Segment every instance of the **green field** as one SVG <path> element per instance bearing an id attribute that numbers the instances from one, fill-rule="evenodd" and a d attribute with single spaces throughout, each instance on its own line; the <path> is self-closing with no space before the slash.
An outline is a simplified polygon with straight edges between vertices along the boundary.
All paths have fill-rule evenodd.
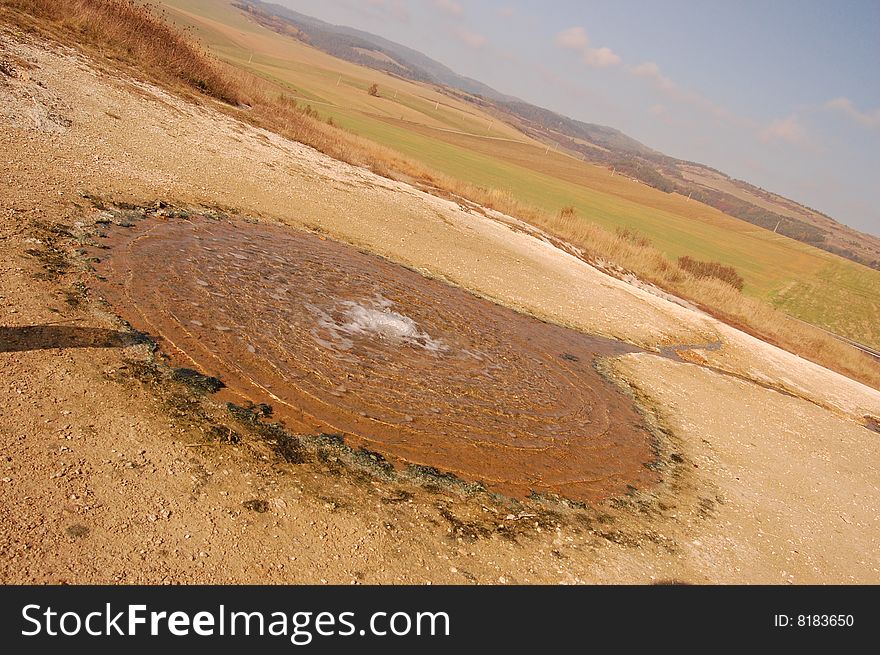
<path id="1" fill-rule="evenodd" d="M 629 227 L 648 237 L 656 247 L 671 257 L 685 255 L 735 266 L 746 281 L 745 293 L 766 300 L 794 316 L 871 346 L 880 347 L 880 272 L 728 216 L 712 208 L 674 194 L 666 194 L 562 153 L 554 152 L 471 105 L 448 96 L 427 85 L 416 84 L 330 57 L 293 39 L 262 28 L 222 0 L 166 0 L 171 18 L 193 29 L 205 45 L 220 58 L 273 81 L 344 128 L 392 148 L 446 175 L 482 186 L 505 189 L 522 202 L 556 213 L 563 206 L 573 205 L 581 216 L 608 228 Z M 371 97 L 366 91 L 373 82 L 379 85 L 381 98 Z"/>

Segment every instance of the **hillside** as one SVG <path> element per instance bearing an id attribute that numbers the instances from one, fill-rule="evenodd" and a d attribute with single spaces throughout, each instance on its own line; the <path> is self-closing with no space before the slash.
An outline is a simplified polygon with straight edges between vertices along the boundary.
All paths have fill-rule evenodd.
<path id="1" fill-rule="evenodd" d="M 412 80 L 446 87 L 447 92 L 478 105 L 517 126 L 525 134 L 632 177 L 664 192 L 675 192 L 703 202 L 732 216 L 874 268 L 880 268 L 880 238 L 857 231 L 819 212 L 698 163 L 679 160 L 655 151 L 613 128 L 576 120 L 503 94 L 482 83 L 460 75 L 419 52 L 370 33 L 324 22 L 279 5 L 258 0 L 237 0 L 232 3 L 262 25 L 292 36 L 336 57 Z"/>
<path id="2" fill-rule="evenodd" d="M 297 37 L 313 46 L 339 58 L 375 68 L 413 80 L 438 84 L 499 101 L 514 100 L 475 80 L 459 75 L 449 68 L 417 51 L 370 33 L 343 26 L 336 26 L 300 13 L 280 5 L 253 0 L 233 0 L 232 5 L 246 12 L 255 20 L 272 29 L 287 29 L 292 25 Z"/>

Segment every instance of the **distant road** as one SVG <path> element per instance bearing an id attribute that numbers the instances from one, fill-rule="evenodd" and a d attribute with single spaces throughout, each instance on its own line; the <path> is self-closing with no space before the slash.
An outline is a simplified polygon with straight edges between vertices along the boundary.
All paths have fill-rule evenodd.
<path id="1" fill-rule="evenodd" d="M 879 360 L 880 360 L 880 351 L 871 348 L 865 345 L 851 340 L 842 336 L 831 333 L 837 338 L 870 355 Z"/>
<path id="2" fill-rule="evenodd" d="M 848 344 L 861 351 L 879 360 L 880 360 L 880 351 L 869 346 L 865 345 L 821 327 L 807 322 L 792 316 L 790 318 L 820 330 L 843 342 Z"/>

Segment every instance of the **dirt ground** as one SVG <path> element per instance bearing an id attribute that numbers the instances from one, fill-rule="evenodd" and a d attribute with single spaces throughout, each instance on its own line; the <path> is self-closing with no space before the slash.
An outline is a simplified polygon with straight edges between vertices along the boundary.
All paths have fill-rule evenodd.
<path id="1" fill-rule="evenodd" d="M 879 582 L 880 436 L 865 425 L 880 414 L 880 393 L 791 355 L 643 288 L 612 278 L 528 231 L 350 166 L 140 82 L 110 74 L 79 54 L 0 28 L 0 396 L 0 581 L 8 583 L 264 583 L 563 583 L 684 581 L 689 582 Z M 541 318 L 657 351 L 666 345 L 722 343 L 720 348 L 687 351 L 680 362 L 643 352 L 605 361 L 606 373 L 636 399 L 656 434 L 661 483 L 650 489 L 588 507 L 553 499 L 513 501 L 435 476 L 402 476 L 360 461 L 339 445 L 307 444 L 298 462 L 279 455 L 279 436 L 229 411 L 202 391 L 171 380 L 161 358 L 129 332 L 90 289 L 95 276 L 76 255 L 76 239 L 93 231 L 102 214 L 97 199 L 146 207 L 201 207 L 318 232 Z"/>

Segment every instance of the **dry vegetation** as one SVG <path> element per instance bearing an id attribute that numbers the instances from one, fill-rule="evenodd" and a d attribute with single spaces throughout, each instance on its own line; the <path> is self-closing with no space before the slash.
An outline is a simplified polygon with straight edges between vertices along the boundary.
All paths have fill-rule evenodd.
<path id="1" fill-rule="evenodd" d="M 741 292 L 744 286 L 744 281 L 735 268 L 715 262 L 708 262 L 697 260 L 688 256 L 678 257 L 677 263 L 679 267 L 699 278 L 714 278 L 726 283 Z"/>
<path id="2" fill-rule="evenodd" d="M 168 23 L 154 10 L 133 1 L 119 0 L 0 0 L 0 6 L 16 9 L 53 24 L 81 44 L 98 47 L 105 56 L 134 62 L 162 81 L 178 81 L 227 102 L 236 103 L 241 99 L 235 80 L 231 79 L 190 40 Z"/>
<path id="3" fill-rule="evenodd" d="M 641 235 L 624 228 L 613 233 L 576 215 L 575 209 L 566 206 L 556 216 L 519 203 L 505 191 L 474 186 L 436 173 L 394 151 L 325 123 L 311 107 L 299 105 L 270 82 L 212 59 L 188 35 L 167 23 L 159 10 L 133 0 L 0 0 L 0 8 L 13 12 L 19 23 L 32 29 L 50 30 L 58 37 L 64 37 L 136 70 L 155 81 L 184 92 L 196 91 L 221 101 L 220 108 L 239 118 L 311 146 L 335 158 L 369 168 L 378 174 L 420 182 L 441 192 L 454 194 L 523 220 L 545 230 L 581 249 L 588 259 L 612 263 L 664 289 L 695 302 L 714 315 L 801 356 L 880 389 L 880 369 L 875 360 L 818 329 L 796 321 L 763 302 L 741 295 L 742 279 L 732 267 L 685 258 L 672 262 Z"/>
<path id="4" fill-rule="evenodd" d="M 530 219 L 584 249 L 589 259 L 610 261 L 634 273 L 639 277 L 691 301 L 713 315 L 754 335 L 794 353 L 874 387 L 880 389 L 880 369 L 873 358 L 840 341 L 822 330 L 793 319 L 764 302 L 744 295 L 729 282 L 712 277 L 696 275 L 667 258 L 646 240 L 623 232 L 613 234 L 593 224 L 573 216 L 566 218 L 561 216 L 550 218 L 539 215 Z"/>

